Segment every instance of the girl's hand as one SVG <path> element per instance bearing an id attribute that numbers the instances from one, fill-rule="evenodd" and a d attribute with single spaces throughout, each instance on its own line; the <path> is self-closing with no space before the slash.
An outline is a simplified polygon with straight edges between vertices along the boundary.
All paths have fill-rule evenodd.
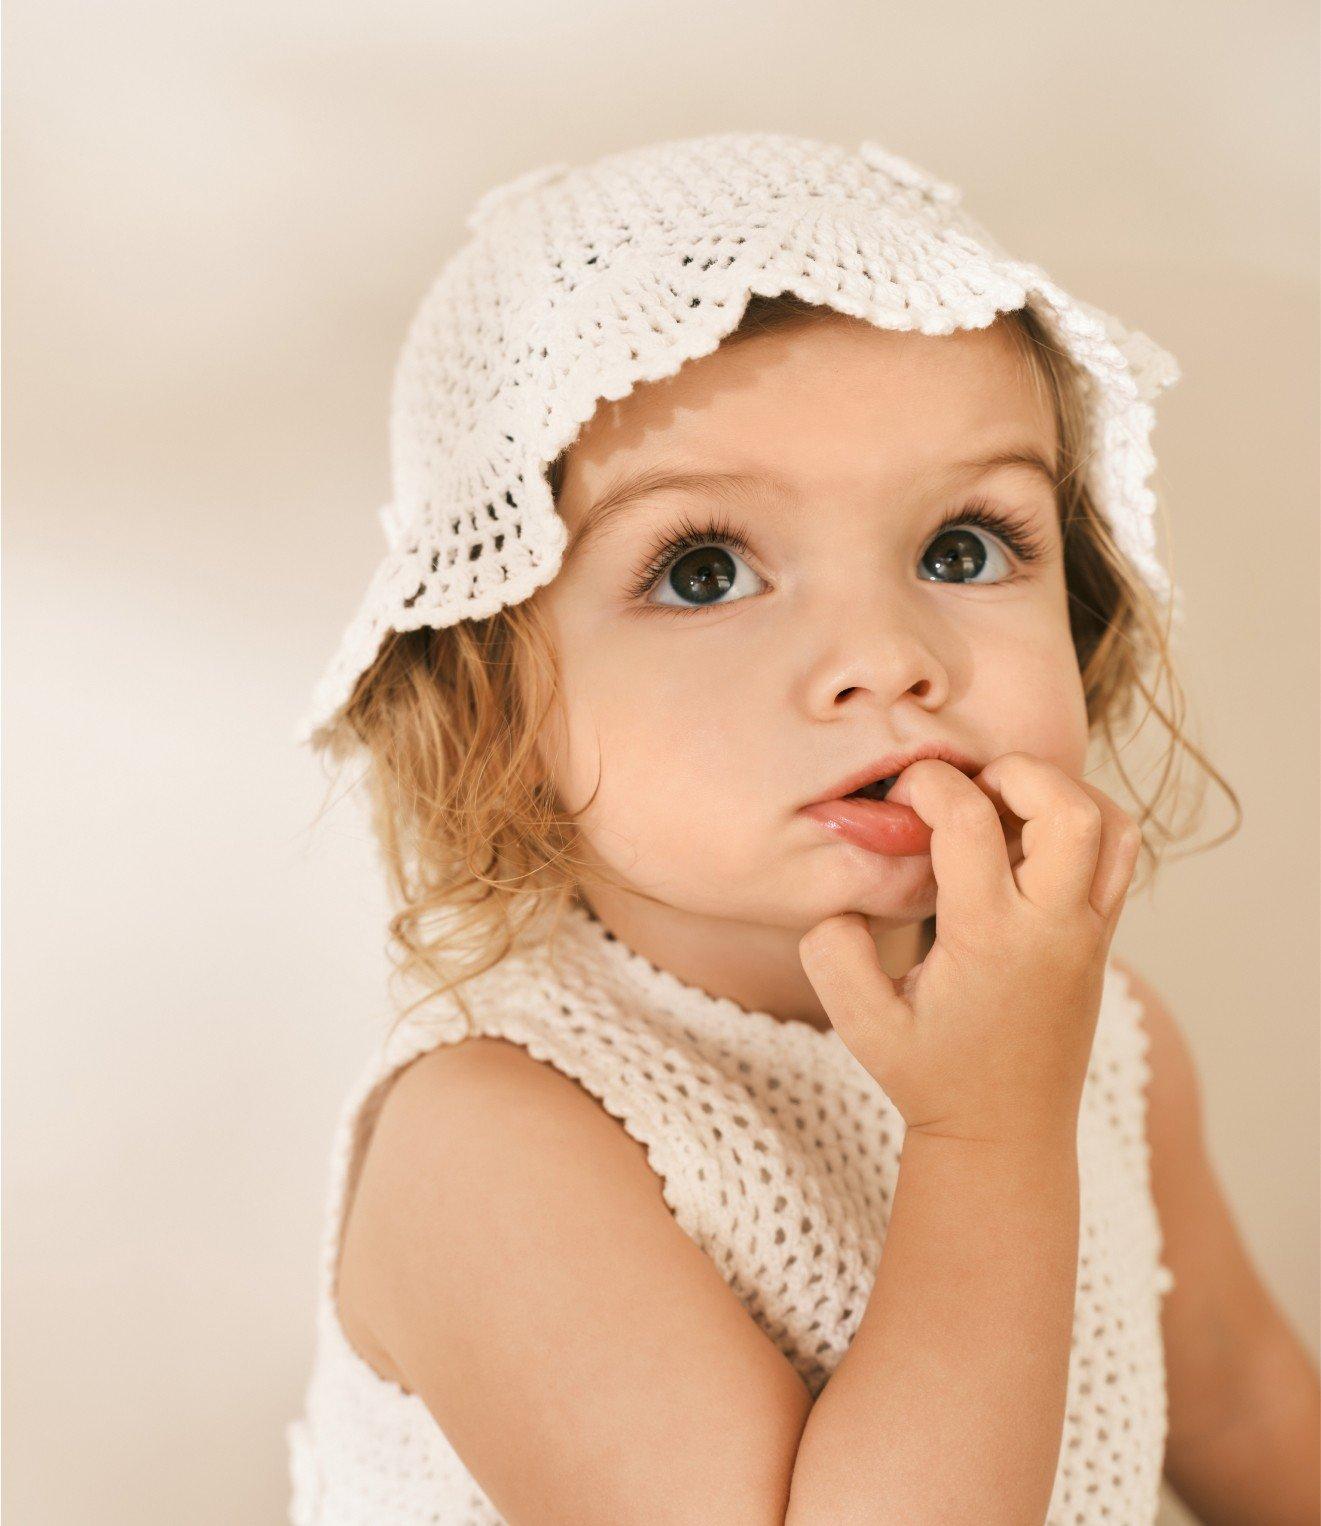
<path id="1" fill-rule="evenodd" d="M 887 797 L 910 806 L 932 829 L 930 852 L 937 885 L 937 939 L 924 961 L 895 983 L 881 969 L 865 917 L 854 912 L 831 916 L 799 940 L 800 960 L 842 1040 L 899 1109 L 909 1130 L 1012 1143 L 1063 1134 L 1072 1142 L 1102 994 L 1106 958 L 1138 858 L 1139 828 L 1106 794 L 1040 759 L 1018 751 L 997 757 L 972 780 L 944 760 L 920 759 L 904 771 Z M 1012 862 L 1007 827 L 1000 815 L 1021 824 L 1021 858 Z"/>

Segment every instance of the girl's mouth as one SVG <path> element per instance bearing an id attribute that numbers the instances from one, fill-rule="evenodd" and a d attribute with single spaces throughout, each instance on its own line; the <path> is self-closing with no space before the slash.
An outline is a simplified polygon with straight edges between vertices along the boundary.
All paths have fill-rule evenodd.
<path id="1" fill-rule="evenodd" d="M 916 856 L 929 853 L 932 831 L 910 806 L 885 800 L 898 775 L 865 786 L 844 798 L 809 805 L 804 812 L 847 842 L 870 852 L 887 856 Z"/>
<path id="2" fill-rule="evenodd" d="M 884 800 L 898 778 L 896 774 L 866 785 L 844 798 L 849 799 Z"/>

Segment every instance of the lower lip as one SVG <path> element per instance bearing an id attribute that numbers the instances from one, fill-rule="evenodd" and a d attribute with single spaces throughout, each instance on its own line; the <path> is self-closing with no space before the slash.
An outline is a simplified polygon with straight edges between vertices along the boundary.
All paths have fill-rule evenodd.
<path id="1" fill-rule="evenodd" d="M 802 813 L 819 821 L 846 841 L 874 853 L 890 856 L 913 856 L 929 853 L 932 830 L 911 807 L 888 801 L 848 798 L 815 803 L 804 808 Z"/>

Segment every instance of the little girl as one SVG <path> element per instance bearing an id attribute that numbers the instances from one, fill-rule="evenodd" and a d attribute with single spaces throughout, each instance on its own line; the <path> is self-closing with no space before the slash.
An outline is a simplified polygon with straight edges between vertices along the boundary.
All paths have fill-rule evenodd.
<path id="1" fill-rule="evenodd" d="M 649 146 L 576 168 L 552 164 L 487 193 L 411 325 L 395 378 L 386 554 L 299 735 L 340 762 L 360 755 L 394 897 L 398 972 L 421 986 L 347 1098 L 333 1152 L 312 1373 L 303 1416 L 289 1426 L 296 1526 L 391 1526 L 395 1523 L 1151 1523 L 1163 1473 L 1203 1520 L 1249 1526 L 1317 1519 L 1317 1373 L 1247 1259 L 1207 1161 L 1187 1044 L 1155 992 L 1109 953 L 1153 809 L 1132 817 L 1087 779 L 1167 661 L 1178 597 L 1155 552 L 1151 402 L 1179 373 L 1170 355 L 1003 251 L 946 186 L 872 142 L 854 151 L 789 135 L 729 133 Z"/>

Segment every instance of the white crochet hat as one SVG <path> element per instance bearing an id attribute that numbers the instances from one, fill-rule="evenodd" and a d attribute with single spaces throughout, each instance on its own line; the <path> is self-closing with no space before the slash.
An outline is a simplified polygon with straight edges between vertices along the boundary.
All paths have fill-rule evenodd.
<path id="1" fill-rule="evenodd" d="M 556 576 L 568 537 L 544 473 L 598 407 L 711 351 L 738 325 L 750 296 L 789 293 L 886 328 L 937 334 L 986 327 L 1001 312 L 1028 306 L 1081 371 L 1095 446 L 1082 469 L 1118 543 L 1177 623 L 1183 603 L 1155 552 L 1154 496 L 1146 484 L 1156 462 L 1149 443 L 1155 397 L 1180 376 L 1177 361 L 1143 334 L 1064 292 L 1038 266 L 1014 260 L 961 208 L 961 193 L 871 141 L 852 151 L 816 140 L 775 133 L 721 133 L 615 153 L 586 166 L 547 165 L 487 191 L 466 219 L 471 238 L 448 259 L 412 320 L 395 369 L 391 410 L 392 500 L 378 511 L 389 547 L 297 730 L 296 741 L 326 748 L 361 675 L 371 666 L 387 633 L 481 618 L 524 599 Z"/>

